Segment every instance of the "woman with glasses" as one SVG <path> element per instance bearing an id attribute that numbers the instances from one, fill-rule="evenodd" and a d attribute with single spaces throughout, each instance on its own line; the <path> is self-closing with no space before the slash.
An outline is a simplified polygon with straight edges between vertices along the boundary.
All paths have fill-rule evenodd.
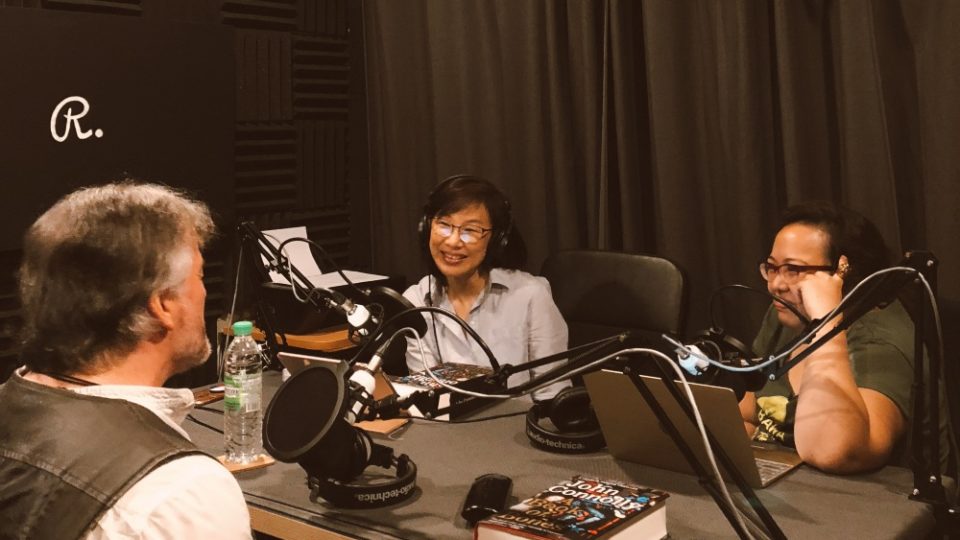
<path id="1" fill-rule="evenodd" d="M 525 263 L 526 251 L 522 238 L 513 223 L 509 201 L 498 188 L 485 179 L 468 175 L 456 175 L 441 182 L 428 197 L 419 226 L 421 249 L 430 273 L 405 291 L 404 296 L 416 306 L 433 306 L 446 309 L 470 325 L 490 348 L 499 363 L 517 365 L 566 350 L 568 337 L 567 326 L 553 300 L 548 282 L 520 270 Z M 419 344 L 411 339 L 407 349 L 407 367 L 412 372 L 450 362 L 490 366 L 487 356 L 456 322 L 442 315 L 425 314 L 428 326 L 427 333 Z M 551 386 L 534 393 L 536 399 L 548 399 L 566 384 Z M 529 373 L 521 372 L 509 379 L 511 387 L 529 379 Z"/>
<path id="2" fill-rule="evenodd" d="M 874 309 L 790 369 L 787 374 L 755 393 L 748 393 L 740 404 L 748 432 L 757 440 L 794 446 L 806 463 L 830 472 L 851 473 L 876 468 L 891 462 L 903 462 L 911 402 L 910 390 L 913 378 L 913 326 L 908 315 L 898 301 L 883 309 Z M 773 302 L 754 343 L 753 352 L 760 356 L 778 352 L 812 320 L 826 316 L 855 285 L 870 274 L 889 265 L 888 250 L 876 227 L 862 216 L 849 210 L 817 202 L 787 208 L 768 255 L 758 265 L 769 292 L 787 301 L 807 318 L 806 322 L 780 303 Z M 825 334 L 838 319 L 819 332 Z"/>

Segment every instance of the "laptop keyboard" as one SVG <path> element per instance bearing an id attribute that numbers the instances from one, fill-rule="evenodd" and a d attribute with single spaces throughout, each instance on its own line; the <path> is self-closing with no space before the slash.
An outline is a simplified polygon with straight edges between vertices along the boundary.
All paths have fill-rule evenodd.
<path id="1" fill-rule="evenodd" d="M 757 457 L 755 459 L 761 480 L 762 484 L 765 485 L 792 468 L 790 464 Z"/>

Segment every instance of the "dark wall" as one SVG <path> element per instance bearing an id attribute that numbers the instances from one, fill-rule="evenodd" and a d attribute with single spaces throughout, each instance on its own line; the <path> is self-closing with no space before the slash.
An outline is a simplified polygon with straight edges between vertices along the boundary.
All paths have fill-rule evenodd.
<path id="1" fill-rule="evenodd" d="M 367 228 L 352 225 L 367 222 L 364 94 L 361 58 L 350 30 L 359 13 L 345 0 L 0 0 L 0 116 L 5 120 L 0 135 L 0 178 L 4 180 L 5 196 L 0 202 L 0 381 L 16 365 L 19 319 L 15 277 L 23 231 L 48 205 L 76 187 L 130 176 L 184 188 L 212 206 L 222 235 L 205 252 L 208 326 L 212 339 L 215 320 L 229 309 L 236 267 L 235 226 L 238 219 L 253 219 L 263 228 L 304 225 L 341 265 L 365 269 L 370 258 L 365 242 L 348 242 L 352 235 L 369 239 Z M 68 132 L 62 112 L 69 107 L 76 115 L 84 105 L 73 99 L 54 116 L 56 105 L 69 96 L 82 96 L 90 108 L 82 118 Z M 174 381 L 193 385 L 214 376 L 213 362 Z"/>

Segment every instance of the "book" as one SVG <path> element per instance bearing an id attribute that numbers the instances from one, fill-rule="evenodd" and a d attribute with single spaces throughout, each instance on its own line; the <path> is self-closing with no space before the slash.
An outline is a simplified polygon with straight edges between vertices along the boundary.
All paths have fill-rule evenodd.
<path id="1" fill-rule="evenodd" d="M 484 384 L 483 377 L 493 373 L 491 368 L 478 365 L 448 362 L 442 365 L 431 368 L 433 374 L 446 384 L 477 392 L 498 393 L 497 388 Z M 475 398 L 449 391 L 438 392 L 436 404 L 437 409 L 450 406 L 449 414 L 437 416 L 438 420 L 457 419 L 494 403 L 494 399 Z M 418 391 L 429 390 L 443 390 L 442 386 L 424 370 L 404 376 L 387 376 L 395 392 L 400 396 L 404 397 Z M 416 406 L 408 409 L 409 416 L 422 417 L 425 415 Z"/>
<path id="2" fill-rule="evenodd" d="M 559 483 L 501 512 L 476 523 L 474 540 L 510 540 L 518 538 L 555 540 L 612 539 L 660 539 L 667 536 L 665 502 L 670 495 L 663 491 L 616 481 L 577 476 L 570 480 Z"/>

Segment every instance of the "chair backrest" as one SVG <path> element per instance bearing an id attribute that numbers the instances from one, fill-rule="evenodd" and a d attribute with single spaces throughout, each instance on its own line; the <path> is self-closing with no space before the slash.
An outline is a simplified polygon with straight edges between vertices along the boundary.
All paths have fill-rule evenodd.
<path id="1" fill-rule="evenodd" d="M 630 329 L 635 335 L 631 341 L 635 344 L 667 348 L 659 335 L 665 333 L 678 336 L 683 334 L 686 297 L 685 279 L 682 270 L 674 263 L 661 257 L 610 251 L 588 250 L 565 250 L 551 255 L 544 263 L 541 274 L 550 282 L 555 302 L 570 328 L 570 346 L 574 346 Z"/>

